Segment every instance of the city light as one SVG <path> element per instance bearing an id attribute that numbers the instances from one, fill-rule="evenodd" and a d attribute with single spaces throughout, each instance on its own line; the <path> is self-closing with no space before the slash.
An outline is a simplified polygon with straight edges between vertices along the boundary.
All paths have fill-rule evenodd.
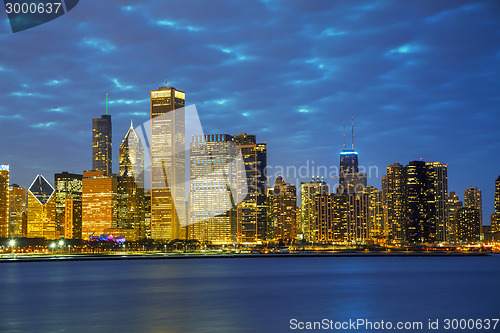
<path id="1" fill-rule="evenodd" d="M 9 245 L 10 247 L 14 247 L 16 242 L 15 243 L 15 239 L 14 241 L 13 239 L 9 241 Z"/>

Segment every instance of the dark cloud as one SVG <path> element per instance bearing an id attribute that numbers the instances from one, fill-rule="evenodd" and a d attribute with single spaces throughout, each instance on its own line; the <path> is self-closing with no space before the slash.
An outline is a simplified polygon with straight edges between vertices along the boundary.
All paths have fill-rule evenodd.
<path id="1" fill-rule="evenodd" d="M 196 1 L 182 2 L 109 0 L 81 2 L 67 15 L 36 28 L 12 34 L 6 18 L 0 28 L 0 128 L 5 139 L 0 147 L 1 163 L 11 163 L 13 180 L 27 187 L 38 172 L 50 178 L 53 173 L 65 170 L 77 172 L 90 168 L 91 119 L 104 113 L 105 93 L 109 94 L 109 110 L 112 115 L 116 169 L 118 146 L 132 119 L 138 124 L 149 119 L 149 91 L 163 84 L 165 80 L 187 93 L 187 103 L 196 105 L 206 132 L 253 133 L 268 144 L 270 165 L 303 165 L 309 160 L 318 165 L 337 165 L 342 143 L 342 122 L 356 116 L 356 143 L 361 163 L 377 165 L 381 174 L 368 182 L 380 188 L 379 178 L 388 164 L 421 158 L 449 163 L 450 189 L 460 193 L 468 186 L 477 186 L 484 191 L 485 216 L 492 212 L 493 181 L 500 174 L 499 115 L 500 7 L 497 1 L 371 1 L 341 2 L 315 1 L 264 1 L 241 4 L 233 1 Z"/>

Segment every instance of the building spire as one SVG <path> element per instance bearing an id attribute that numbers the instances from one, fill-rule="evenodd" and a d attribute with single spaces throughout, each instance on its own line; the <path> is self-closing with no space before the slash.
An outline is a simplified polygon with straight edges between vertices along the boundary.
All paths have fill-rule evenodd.
<path id="1" fill-rule="evenodd" d="M 343 125 L 344 129 L 343 130 L 343 148 L 344 152 L 346 148 L 346 140 L 345 125 L 346 125 L 344 120 Z"/>
<path id="2" fill-rule="evenodd" d="M 106 93 L 106 113 L 104 114 L 108 115 L 108 93 Z"/>
<path id="3" fill-rule="evenodd" d="M 130 128 L 133 129 L 133 121 L 131 118 L 131 123 Z"/>
<path id="4" fill-rule="evenodd" d="M 352 117 L 352 149 L 354 152 L 354 117 Z"/>

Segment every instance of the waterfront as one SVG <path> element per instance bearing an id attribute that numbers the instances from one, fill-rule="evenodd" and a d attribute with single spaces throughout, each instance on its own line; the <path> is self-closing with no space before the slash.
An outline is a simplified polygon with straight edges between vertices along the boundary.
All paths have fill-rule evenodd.
<path id="1" fill-rule="evenodd" d="M 81 261 L 17 263 L 0 264 L 0 332 L 256 332 L 290 332 L 289 321 L 293 318 L 304 321 L 320 320 L 327 318 L 340 321 L 359 318 L 390 321 L 424 321 L 439 318 L 497 318 L 500 307 L 498 281 L 500 274 L 500 255 L 474 257 L 318 257 L 270 258 L 263 260 L 258 258 L 171 260 Z"/>

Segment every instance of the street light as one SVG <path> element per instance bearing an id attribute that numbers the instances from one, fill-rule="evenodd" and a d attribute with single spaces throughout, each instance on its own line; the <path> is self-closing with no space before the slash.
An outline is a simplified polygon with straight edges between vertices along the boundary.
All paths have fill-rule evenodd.
<path id="1" fill-rule="evenodd" d="M 50 248 L 52 249 L 52 253 L 53 252 L 56 245 L 55 243 L 51 243 L 50 246 Z"/>
<path id="2" fill-rule="evenodd" d="M 15 241 L 16 240 L 12 239 L 9 241 L 9 245 L 11 248 L 11 253 L 13 253 L 13 249 L 15 245 Z"/>

